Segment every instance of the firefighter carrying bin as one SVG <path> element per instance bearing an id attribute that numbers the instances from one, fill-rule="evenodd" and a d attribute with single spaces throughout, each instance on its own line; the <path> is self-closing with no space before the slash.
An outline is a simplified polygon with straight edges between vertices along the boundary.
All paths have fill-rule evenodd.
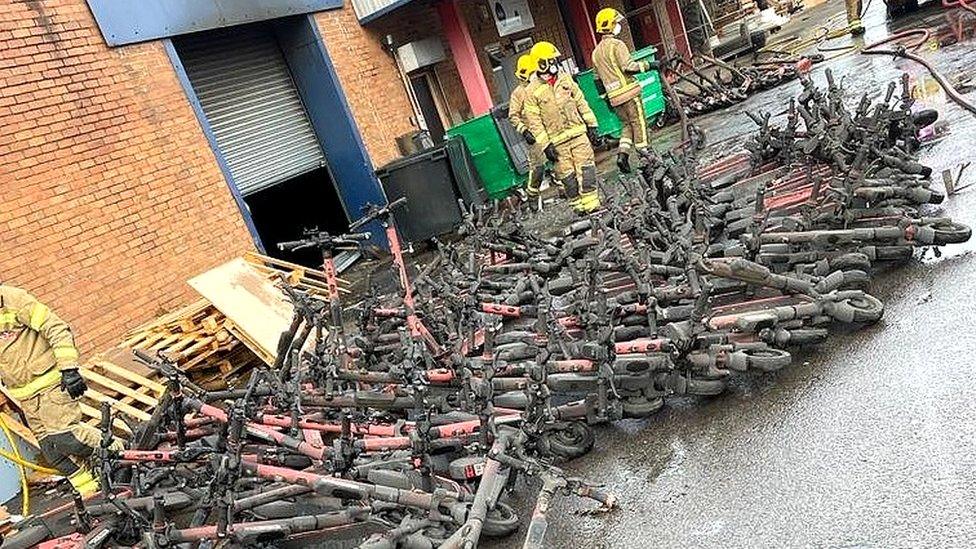
<path id="1" fill-rule="evenodd" d="M 559 65 L 560 51 L 550 42 L 539 42 L 534 45 L 530 54 L 535 62 L 536 78 L 528 85 L 524 111 L 526 125 L 547 159 L 554 163 L 555 176 L 563 186 L 572 208 L 579 213 L 588 213 L 601 207 L 597 189 L 597 177 L 594 151 L 592 144 L 599 141 L 597 130 L 598 121 L 586 101 L 582 91 L 570 75 L 560 70 Z"/>
<path id="2" fill-rule="evenodd" d="M 643 159 L 651 154 L 649 135 L 640 82 L 635 78 L 634 74 L 660 69 L 660 65 L 656 61 L 640 62 L 632 60 L 630 51 L 626 44 L 618 38 L 625 20 L 621 13 L 611 8 L 605 8 L 599 11 L 595 19 L 597 33 L 602 37 L 592 54 L 592 58 L 598 90 L 605 95 L 610 105 L 622 123 L 621 137 L 619 144 L 617 164 L 622 173 L 632 173 L 629 161 L 631 151 L 635 149 Z"/>
<path id="3" fill-rule="evenodd" d="M 79 371 L 79 358 L 69 326 L 48 307 L 23 290 L 9 285 L 0 284 L 0 378 L 8 395 L 17 401 L 29 427 L 37 438 L 42 453 L 51 466 L 63 473 L 75 489 L 83 495 L 89 495 L 99 490 L 99 483 L 89 467 L 88 460 L 101 443 L 101 433 L 95 428 L 84 423 L 79 400 L 88 387 Z"/>

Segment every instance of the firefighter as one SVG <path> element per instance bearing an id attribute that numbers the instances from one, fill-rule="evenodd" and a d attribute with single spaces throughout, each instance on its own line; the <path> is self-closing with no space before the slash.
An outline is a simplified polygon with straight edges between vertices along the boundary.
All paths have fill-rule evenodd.
<path id="1" fill-rule="evenodd" d="M 596 31 L 602 38 L 593 52 L 592 58 L 599 88 L 604 89 L 608 101 L 622 123 L 621 137 L 619 144 L 617 164 L 622 173 L 632 173 L 628 157 L 634 148 L 642 157 L 650 153 L 647 123 L 640 84 L 633 75 L 637 73 L 661 69 L 657 62 L 637 62 L 632 60 L 629 49 L 625 43 L 617 37 L 621 33 L 624 16 L 613 8 L 603 8 L 596 16 Z"/>
<path id="2" fill-rule="evenodd" d="M 600 205 L 597 187 L 595 156 L 592 144 L 599 141 L 596 118 L 586 101 L 582 91 L 572 77 L 559 69 L 560 51 L 550 42 L 539 42 L 534 45 L 530 54 L 535 62 L 537 77 L 528 86 L 524 112 L 527 126 L 546 158 L 554 164 L 555 177 L 563 187 L 572 207 L 579 213 L 586 213 L 597 209 Z"/>
<path id="3" fill-rule="evenodd" d="M 88 459 L 100 444 L 101 435 L 98 430 L 84 423 L 79 400 L 88 387 L 79 370 L 79 358 L 69 326 L 48 307 L 23 290 L 9 285 L 0 284 L 0 377 L 8 395 L 18 402 L 28 425 L 35 435 L 44 456 L 53 467 L 63 473 L 78 492 L 87 496 L 100 488 L 88 465 Z"/>
<path id="4" fill-rule="evenodd" d="M 860 36 L 865 33 L 865 29 L 861 21 L 862 0 L 846 0 L 846 6 L 847 18 L 849 25 L 849 30 L 852 36 Z"/>
<path id="5" fill-rule="evenodd" d="M 530 198 L 538 196 L 541 190 L 541 185 L 544 177 L 546 158 L 529 128 L 524 114 L 524 110 L 528 87 L 535 78 L 536 63 L 528 53 L 518 59 L 516 69 L 516 76 L 520 83 L 512 92 L 509 103 L 509 119 L 514 128 L 525 140 L 529 147 L 528 153 L 529 173 L 526 190 Z"/>

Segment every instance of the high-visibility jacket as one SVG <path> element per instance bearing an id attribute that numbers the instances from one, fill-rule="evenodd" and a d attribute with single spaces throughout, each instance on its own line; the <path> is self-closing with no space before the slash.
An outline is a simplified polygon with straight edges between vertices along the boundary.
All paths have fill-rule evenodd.
<path id="1" fill-rule="evenodd" d="M 11 286 L 0 285 L 0 378 L 10 395 L 19 400 L 28 398 L 60 382 L 60 370 L 70 367 L 76 367 L 79 356 L 69 326 L 47 307 L 25 291 Z"/>
<path id="2" fill-rule="evenodd" d="M 529 82 L 522 82 L 512 91 L 509 102 L 509 120 L 516 131 L 521 135 L 528 127 L 525 120 L 524 111 L 525 102 L 528 94 L 528 90 Z"/>
<path id="3" fill-rule="evenodd" d="M 648 63 L 635 61 L 631 59 L 630 51 L 623 41 L 610 35 L 604 35 L 601 41 L 592 52 L 592 59 L 597 77 L 602 81 L 607 93 L 607 99 L 612 106 L 619 106 L 641 95 L 641 85 L 632 74 L 646 72 L 649 68 Z"/>
<path id="4" fill-rule="evenodd" d="M 559 145 L 585 133 L 588 127 L 597 127 L 598 123 L 581 90 L 569 74 L 560 72 L 553 80 L 538 78 L 530 83 L 527 90 L 528 96 L 525 103 L 524 112 L 526 124 L 543 150 L 550 144 Z"/>

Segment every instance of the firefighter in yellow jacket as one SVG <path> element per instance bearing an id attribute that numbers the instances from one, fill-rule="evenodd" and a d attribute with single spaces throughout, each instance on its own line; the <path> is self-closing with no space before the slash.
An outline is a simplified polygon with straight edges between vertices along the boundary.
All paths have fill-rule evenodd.
<path id="1" fill-rule="evenodd" d="M 79 372 L 79 358 L 69 326 L 45 305 L 22 289 L 0 284 L 0 377 L 7 393 L 18 402 L 29 426 L 38 440 L 41 451 L 49 463 L 64 474 L 75 488 L 84 495 L 92 494 L 100 488 L 88 465 L 88 459 L 100 444 L 101 436 L 98 430 L 83 423 L 79 399 L 88 387 Z"/>
<path id="2" fill-rule="evenodd" d="M 592 58 L 597 79 L 605 91 L 607 99 L 620 120 L 622 125 L 617 164 L 622 173 L 631 173 L 629 158 L 631 151 L 635 148 L 642 156 L 650 153 L 649 136 L 640 83 L 635 79 L 634 74 L 660 68 L 656 62 L 633 62 L 628 46 L 617 37 L 621 31 L 624 18 L 616 9 L 606 8 L 599 11 L 596 17 L 596 30 L 601 36 L 600 42 L 593 51 Z"/>
<path id="3" fill-rule="evenodd" d="M 529 131 L 524 111 L 528 87 L 535 78 L 536 63 L 528 53 L 517 59 L 516 76 L 520 83 L 512 92 L 509 103 L 509 119 L 514 128 L 525 140 L 529 147 L 528 154 L 529 172 L 526 190 L 530 197 L 538 196 L 544 176 L 546 159 L 533 134 Z"/>
<path id="4" fill-rule="evenodd" d="M 558 62 L 561 54 L 555 46 L 548 42 L 539 42 L 532 47 L 531 54 L 536 63 L 537 78 L 529 84 L 524 110 L 527 125 L 547 159 L 553 162 L 555 175 L 563 187 L 572 207 L 579 213 L 586 213 L 599 208 L 600 202 L 597 190 L 597 179 L 594 150 L 591 143 L 598 142 L 596 118 L 586 101 L 581 90 L 571 76 L 559 70 Z"/>

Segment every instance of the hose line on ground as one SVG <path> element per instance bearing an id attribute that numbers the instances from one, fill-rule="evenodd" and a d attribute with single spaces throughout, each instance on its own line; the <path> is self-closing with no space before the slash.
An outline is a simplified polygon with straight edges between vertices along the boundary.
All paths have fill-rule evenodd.
<path id="1" fill-rule="evenodd" d="M 861 52 L 867 55 L 886 55 L 905 58 L 914 61 L 926 68 L 933 77 L 942 87 L 948 96 L 957 104 L 974 115 L 976 115 L 976 106 L 966 100 L 951 84 L 944 76 L 940 73 L 925 59 L 910 52 L 903 48 L 893 49 L 866 49 Z"/>

